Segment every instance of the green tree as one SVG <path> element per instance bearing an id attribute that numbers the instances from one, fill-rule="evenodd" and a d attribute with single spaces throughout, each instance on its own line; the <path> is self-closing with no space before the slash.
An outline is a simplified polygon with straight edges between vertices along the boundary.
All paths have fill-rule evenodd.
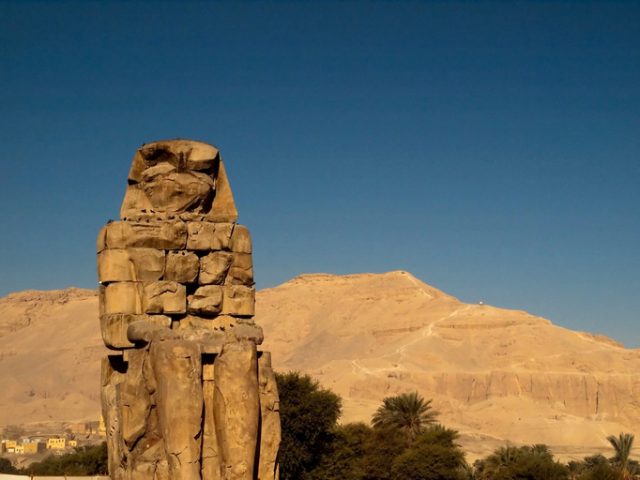
<path id="1" fill-rule="evenodd" d="M 432 400 L 426 401 L 416 392 L 402 394 L 397 396 L 387 397 L 383 399 L 383 404 L 378 408 L 373 417 L 372 422 L 373 427 L 379 429 L 398 429 L 404 432 L 408 439 L 412 441 L 423 431 L 426 426 L 435 422 L 437 412 L 433 411 L 431 405 Z"/>
<path id="2" fill-rule="evenodd" d="M 424 430 L 404 452 L 393 460 L 391 472 L 393 480 L 466 480 L 469 476 L 463 452 L 455 442 L 458 437 L 458 432 L 439 425 L 434 425 Z"/>
<path id="3" fill-rule="evenodd" d="M 19 473 L 19 472 L 13 465 L 9 459 L 0 457 L 0 473 L 13 474 Z"/>
<path id="4" fill-rule="evenodd" d="M 309 473 L 319 464 L 324 455 L 330 451 L 334 437 L 334 430 L 341 411 L 341 398 L 329 390 L 320 387 L 318 383 L 308 375 L 303 375 L 298 372 L 289 372 L 284 374 L 277 373 L 276 377 L 280 399 L 280 411 L 282 430 L 282 438 L 279 455 L 281 480 L 299 480 L 307 478 Z"/>
<path id="5" fill-rule="evenodd" d="M 619 471 L 620 475 L 623 480 L 628 480 L 633 478 L 633 474 L 630 470 L 629 466 L 630 456 L 634 440 L 634 435 L 627 433 L 620 433 L 618 437 L 611 435 L 606 438 L 614 449 L 615 453 L 612 461 Z"/>
<path id="6" fill-rule="evenodd" d="M 585 457 L 583 461 L 571 461 L 568 465 L 571 480 L 620 480 L 620 475 L 607 459 L 602 455 L 595 455 L 593 456 Z"/>
<path id="7" fill-rule="evenodd" d="M 475 475 L 478 480 L 564 480 L 569 478 L 568 468 L 554 460 L 548 448 L 544 445 L 516 447 L 508 446 L 500 448 L 484 459 L 476 461 L 475 466 Z"/>
<path id="8" fill-rule="evenodd" d="M 398 430 L 388 430 L 374 429 L 363 423 L 354 423 L 335 427 L 331 447 L 316 467 L 310 472 L 309 479 L 316 480 L 391 480 L 391 461 L 405 451 L 409 444 L 404 434 Z"/>
<path id="9" fill-rule="evenodd" d="M 335 427 L 333 440 L 329 451 L 324 455 L 319 463 L 309 474 L 309 480 L 361 480 L 366 477 L 367 463 L 373 432 L 370 426 L 363 423 L 351 423 Z"/>

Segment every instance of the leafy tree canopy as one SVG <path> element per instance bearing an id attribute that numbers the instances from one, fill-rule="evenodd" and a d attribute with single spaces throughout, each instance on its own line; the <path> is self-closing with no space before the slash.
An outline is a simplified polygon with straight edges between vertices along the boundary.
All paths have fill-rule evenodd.
<path id="1" fill-rule="evenodd" d="M 319 463 L 323 455 L 329 451 L 332 442 L 337 420 L 341 412 L 341 400 L 339 396 L 329 390 L 323 388 L 308 375 L 303 375 L 296 371 L 283 374 L 277 373 L 276 377 L 280 399 L 280 411 L 282 430 L 282 438 L 279 457 L 280 465 L 280 480 L 302 480 Z"/>
<path id="2" fill-rule="evenodd" d="M 393 428 L 398 429 L 404 432 L 409 440 L 413 440 L 424 430 L 426 426 L 435 423 L 437 412 L 433 411 L 431 405 L 432 400 L 426 400 L 416 392 L 412 392 L 384 398 L 383 403 L 377 410 L 372 419 L 372 424 L 374 428 L 385 429 Z"/>

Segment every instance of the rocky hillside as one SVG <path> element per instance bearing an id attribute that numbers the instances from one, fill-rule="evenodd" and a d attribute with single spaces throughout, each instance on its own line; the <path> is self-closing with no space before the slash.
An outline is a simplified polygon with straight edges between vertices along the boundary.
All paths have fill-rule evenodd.
<path id="1" fill-rule="evenodd" d="M 72 289 L 48 291 L 25 291 L 8 295 L 0 300 L 0 425 L 48 421 L 98 420 L 99 416 L 99 359 L 105 351 L 98 327 L 97 311 L 97 295 L 93 290 Z"/>
<path id="2" fill-rule="evenodd" d="M 298 369 L 310 373 L 344 398 L 344 421 L 368 420 L 383 397 L 415 389 L 428 398 L 432 398 L 443 422 L 464 432 L 464 447 L 478 455 L 507 438 L 516 443 L 546 443 L 568 456 L 597 451 L 606 445 L 605 435 L 622 431 L 640 432 L 640 350 L 630 350 L 605 337 L 560 328 L 547 320 L 524 312 L 464 303 L 424 283 L 405 271 L 377 275 L 303 275 L 275 288 L 259 292 L 257 315 L 266 332 L 266 348 L 275 352 L 279 369 Z"/>
<path id="3" fill-rule="evenodd" d="M 506 439 L 519 443 L 547 443 L 565 456 L 580 456 L 606 447 L 605 435 L 625 431 L 640 434 L 640 350 L 626 349 L 610 339 L 557 327 L 547 320 L 519 311 L 464 303 L 420 281 L 407 272 L 340 276 L 320 274 L 300 276 L 275 288 L 263 290 L 257 294 L 257 321 L 265 328 L 265 349 L 272 350 L 276 369 L 295 369 L 310 373 L 344 398 L 344 421 L 367 421 L 384 396 L 414 390 L 432 399 L 442 422 L 463 432 L 463 444 L 473 456 L 483 454 Z M 49 292 L 22 292 L 0 299 L 0 424 L 42 421 L 95 419 L 99 411 L 99 358 L 103 353 L 97 319 L 97 296 L 91 291 L 73 289 Z"/>

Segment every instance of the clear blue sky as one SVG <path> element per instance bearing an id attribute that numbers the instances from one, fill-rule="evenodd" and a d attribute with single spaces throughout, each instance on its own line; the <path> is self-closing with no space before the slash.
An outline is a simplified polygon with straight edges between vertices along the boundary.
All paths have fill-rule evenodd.
<path id="1" fill-rule="evenodd" d="M 273 3 L 29 2 L 0 2 L 0 206 L 0 295 L 17 290 L 96 286 L 94 240 L 101 225 L 118 214 L 132 154 L 141 143 L 169 137 L 196 138 L 216 144 L 223 152 L 242 221 L 253 233 L 258 287 L 272 287 L 302 272 L 351 273 L 402 269 L 464 300 L 527 310 L 570 328 L 605 333 L 631 346 L 640 346 L 640 2 L 451 2 Z"/>

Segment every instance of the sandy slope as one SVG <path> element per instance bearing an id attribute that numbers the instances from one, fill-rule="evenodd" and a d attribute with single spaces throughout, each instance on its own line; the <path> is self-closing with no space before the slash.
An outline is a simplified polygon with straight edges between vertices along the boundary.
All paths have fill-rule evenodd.
<path id="1" fill-rule="evenodd" d="M 604 448 L 606 434 L 626 431 L 640 434 L 640 350 L 628 350 L 609 339 L 556 327 L 547 320 L 520 311 L 506 310 L 484 305 L 467 305 L 404 272 L 339 276 L 319 274 L 299 276 L 282 285 L 258 292 L 257 321 L 265 328 L 266 340 L 264 348 L 273 352 L 276 369 L 295 369 L 309 372 L 344 398 L 344 421 L 368 420 L 384 396 L 414 390 L 433 400 L 443 422 L 464 432 L 463 443 L 473 457 L 487 452 L 506 439 L 524 443 L 547 443 L 565 455 L 578 456 Z M 95 419 L 99 411 L 99 358 L 104 354 L 98 330 L 96 295 L 91 291 L 73 289 L 48 292 L 23 291 L 0 300 L 0 424 L 68 420 Z"/>

